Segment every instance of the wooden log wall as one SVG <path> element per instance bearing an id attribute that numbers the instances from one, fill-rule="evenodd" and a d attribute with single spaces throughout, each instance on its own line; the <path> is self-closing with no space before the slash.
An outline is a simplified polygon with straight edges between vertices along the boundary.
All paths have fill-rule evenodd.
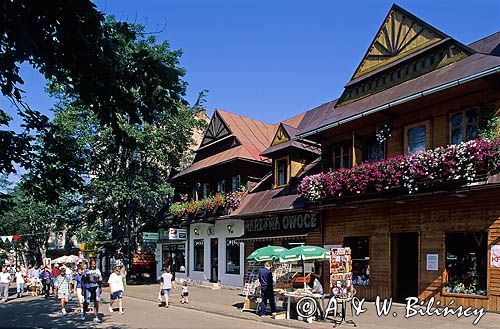
<path id="1" fill-rule="evenodd" d="M 453 299 L 456 305 L 483 307 L 489 310 L 500 311 L 500 268 L 491 268 L 489 260 L 489 250 L 492 244 L 500 244 L 500 189 L 493 190 L 469 192 L 466 197 L 437 196 L 432 199 L 409 201 L 403 204 L 386 201 L 347 208 L 332 207 L 321 210 L 324 223 L 324 244 L 342 244 L 345 236 L 369 236 L 370 262 L 370 285 L 366 287 L 356 287 L 359 296 L 374 300 L 377 295 L 383 298 L 392 297 L 391 233 L 417 232 L 419 236 L 419 297 L 423 299 L 434 296 L 446 305 Z M 488 269 L 487 296 L 459 295 L 447 295 L 442 293 L 443 283 L 443 273 L 445 269 L 445 234 L 449 232 L 471 232 L 474 231 L 488 232 Z M 437 253 L 439 258 L 438 271 L 426 271 L 426 253 Z"/>

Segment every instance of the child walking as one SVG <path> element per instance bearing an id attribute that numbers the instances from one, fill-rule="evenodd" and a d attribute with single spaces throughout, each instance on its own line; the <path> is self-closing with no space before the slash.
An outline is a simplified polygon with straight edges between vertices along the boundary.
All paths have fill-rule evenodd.
<path id="1" fill-rule="evenodd" d="M 190 303 L 189 302 L 188 295 L 189 297 L 189 290 L 188 285 L 186 281 L 183 282 L 182 292 L 182 296 L 181 303 L 186 304 Z"/>

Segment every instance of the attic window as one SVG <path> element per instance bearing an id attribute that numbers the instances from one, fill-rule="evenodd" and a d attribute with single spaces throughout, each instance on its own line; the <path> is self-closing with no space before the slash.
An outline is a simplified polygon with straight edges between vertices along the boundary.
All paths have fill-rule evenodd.
<path id="1" fill-rule="evenodd" d="M 284 157 L 284 158 L 277 159 L 275 162 L 275 184 L 277 187 L 286 185 L 288 182 L 289 178 L 288 157 Z"/>

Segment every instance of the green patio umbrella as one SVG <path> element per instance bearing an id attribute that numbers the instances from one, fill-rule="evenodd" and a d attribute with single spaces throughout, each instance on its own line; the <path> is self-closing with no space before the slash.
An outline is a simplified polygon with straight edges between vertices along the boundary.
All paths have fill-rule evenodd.
<path id="1" fill-rule="evenodd" d="M 278 246 L 267 246 L 258 249 L 252 252 L 247 258 L 247 260 L 252 261 L 262 262 L 265 261 L 270 261 L 274 259 L 277 259 L 285 252 L 289 250 L 285 248 Z"/>
<path id="2" fill-rule="evenodd" d="M 311 260 L 324 260 L 329 259 L 330 255 L 330 251 L 324 248 L 316 246 L 309 246 L 305 245 L 303 246 L 299 246 L 288 250 L 280 255 L 280 262 L 289 262 Z"/>

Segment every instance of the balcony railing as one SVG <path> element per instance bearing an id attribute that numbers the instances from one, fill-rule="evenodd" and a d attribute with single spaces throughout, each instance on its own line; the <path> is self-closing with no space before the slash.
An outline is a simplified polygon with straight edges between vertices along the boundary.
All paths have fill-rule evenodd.
<path id="1" fill-rule="evenodd" d="M 365 162 L 349 169 L 343 169 L 307 176 L 303 178 L 299 187 L 299 191 L 304 198 L 310 202 L 316 202 L 327 199 L 352 195 L 365 195 L 371 193 L 381 193 L 386 190 L 399 188 L 403 193 L 416 193 L 421 190 L 448 183 L 469 183 L 475 181 L 482 175 L 492 175 L 500 173 L 500 140 L 491 140 L 484 138 L 479 138 L 474 140 L 456 145 L 441 147 L 404 156 L 398 156 L 374 163 Z"/>
<path id="2" fill-rule="evenodd" d="M 218 193 L 203 199 L 180 202 L 173 203 L 170 207 L 170 214 L 178 219 L 185 220 L 198 218 L 213 217 L 227 213 L 239 207 L 242 198 L 246 191 L 243 187 L 237 191 L 225 193 Z"/>

